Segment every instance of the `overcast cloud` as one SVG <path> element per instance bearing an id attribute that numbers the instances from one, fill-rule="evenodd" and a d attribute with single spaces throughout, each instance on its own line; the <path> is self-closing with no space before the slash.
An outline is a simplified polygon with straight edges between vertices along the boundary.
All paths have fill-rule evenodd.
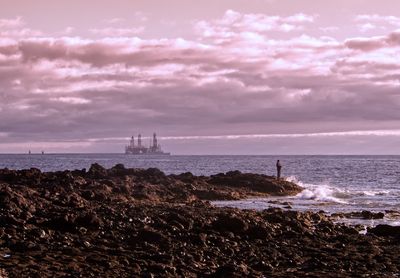
<path id="1" fill-rule="evenodd" d="M 400 17 L 388 14 L 352 14 L 347 23 L 355 28 L 354 35 L 344 38 L 339 34 L 344 25 L 327 24 L 323 14 L 299 12 L 281 15 L 239 11 L 228 8 L 217 17 L 191 20 L 186 28 L 190 28 L 192 35 L 187 37 L 146 37 L 148 25 L 153 19 L 149 13 L 138 11 L 133 15 L 135 24 L 130 25 L 125 18 L 114 17 L 104 18 L 99 26 L 92 26 L 83 37 L 81 30 L 67 26 L 59 31 L 37 30 L 21 15 L 0 18 L 0 152 L 23 152 L 30 148 L 37 151 L 45 149 L 50 152 L 121 151 L 127 137 L 140 132 L 148 136 L 154 131 L 164 138 L 163 143 L 175 153 L 373 153 L 400 154 L 400 120 Z"/>

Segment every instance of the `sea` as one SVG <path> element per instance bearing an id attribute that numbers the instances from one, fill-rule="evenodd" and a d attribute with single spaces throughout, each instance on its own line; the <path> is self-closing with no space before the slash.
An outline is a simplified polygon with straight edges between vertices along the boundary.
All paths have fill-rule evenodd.
<path id="1" fill-rule="evenodd" d="M 286 180 L 295 182 L 306 189 L 296 196 L 249 199 L 238 201 L 217 201 L 212 203 L 217 206 L 225 206 L 261 210 L 273 207 L 303 211 L 323 211 L 329 214 L 368 211 L 385 213 L 385 217 L 381 219 L 372 219 L 345 218 L 338 220 L 350 224 L 359 224 L 367 226 L 374 226 L 378 224 L 387 224 L 400 226 L 400 156 L 373 156 L 323 155 L 284 155 L 280 156 L 272 155 L 247 156 L 243 155 L 162 155 L 140 156 L 119 154 L 0 154 L 0 168 L 21 169 L 37 168 L 45 172 L 89 168 L 92 163 L 98 163 L 103 166 L 109 168 L 121 162 L 125 167 L 148 168 L 158 168 L 168 174 L 177 174 L 185 172 L 190 172 L 196 175 L 211 175 L 235 170 L 270 175 L 276 175 L 276 160 L 280 160 L 282 164 L 282 174 Z"/>

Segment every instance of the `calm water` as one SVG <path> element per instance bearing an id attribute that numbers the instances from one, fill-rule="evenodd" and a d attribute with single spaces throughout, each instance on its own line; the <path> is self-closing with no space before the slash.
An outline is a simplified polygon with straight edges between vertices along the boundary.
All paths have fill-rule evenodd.
<path id="1" fill-rule="evenodd" d="M 8 155 L 2 154 L 0 158 L 0 168 L 23 169 L 34 167 L 47 171 L 89 168 L 92 163 L 96 162 L 106 167 L 111 167 L 118 163 L 122 163 L 127 167 L 136 167 L 143 168 L 156 167 L 167 173 L 180 173 L 189 171 L 197 175 L 209 175 L 234 170 L 275 175 L 275 163 L 278 158 L 283 162 L 283 175 L 289 180 L 294 181 L 306 188 L 303 192 L 296 196 L 292 197 L 260 199 L 235 202 L 219 202 L 215 204 L 249 208 L 262 209 L 278 205 L 270 202 L 289 202 L 294 209 L 303 210 L 323 210 L 327 212 L 343 212 L 367 210 L 384 212 L 388 210 L 400 211 L 400 156 L 241 156 L 132 156 L 121 154 L 82 154 Z M 374 224 L 385 222 L 396 225 L 400 225 L 398 216 L 389 214 L 383 221 L 374 221 Z"/>

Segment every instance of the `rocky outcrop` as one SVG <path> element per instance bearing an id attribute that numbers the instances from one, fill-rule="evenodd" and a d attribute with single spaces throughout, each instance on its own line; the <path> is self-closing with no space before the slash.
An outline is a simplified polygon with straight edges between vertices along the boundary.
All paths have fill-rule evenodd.
<path id="1" fill-rule="evenodd" d="M 398 263 L 400 248 L 397 229 L 379 226 L 374 230 L 369 230 L 367 235 L 360 235 L 356 229 L 340 224 L 334 224 L 322 213 L 286 211 L 277 208 L 259 211 L 212 207 L 205 199 L 220 198 L 238 198 L 251 194 L 292 194 L 301 189 L 292 184 L 274 180 L 266 176 L 234 172 L 208 177 L 196 177 L 189 173 L 168 176 L 156 169 L 127 169 L 120 164 L 108 170 L 96 164 L 87 171 L 83 170 L 48 173 L 42 173 L 36 169 L 23 171 L 0 170 L 0 274 L 10 277 L 299 277 L 307 276 L 318 277 L 394 277 L 400 270 Z"/>
<path id="2" fill-rule="evenodd" d="M 225 174 L 223 173 L 217 175 L 211 176 L 210 183 L 219 186 L 226 186 L 232 188 L 242 189 L 243 188 L 253 190 L 251 191 L 266 193 L 272 195 L 293 195 L 299 193 L 302 189 L 294 183 L 279 179 L 279 180 L 274 177 L 257 174 L 247 173 L 242 173 L 239 171 L 232 171 Z"/>
<path id="3" fill-rule="evenodd" d="M 81 203 L 85 200 L 103 200 L 112 197 L 140 200 L 185 202 L 196 200 L 231 200 L 240 199 L 252 196 L 291 195 L 300 192 L 302 188 L 292 183 L 264 175 L 239 173 L 239 171 L 230 172 L 209 177 L 197 177 L 189 173 L 168 176 L 158 169 L 154 168 L 146 169 L 125 168 L 123 164 L 118 164 L 110 169 L 106 169 L 98 164 L 93 164 L 88 171 L 84 170 L 67 171 L 50 173 L 43 173 L 37 169 L 15 171 L 6 169 L 0 170 L 0 183 L 24 186 L 24 190 L 35 188 L 41 194 L 52 194 L 54 190 L 69 192 L 74 191 L 74 196 L 60 195 L 59 203 L 76 202 Z"/>
<path id="4" fill-rule="evenodd" d="M 385 215 L 383 212 L 379 212 L 375 213 L 376 212 L 367 211 L 363 210 L 365 211 L 357 212 L 340 213 L 336 213 L 332 214 L 332 217 L 337 218 L 354 218 L 370 220 L 373 219 L 383 219 Z"/>
<path id="5" fill-rule="evenodd" d="M 373 234 L 378 236 L 389 237 L 394 237 L 398 239 L 400 239 L 400 226 L 393 226 L 387 225 L 381 224 L 383 225 L 377 225 L 376 227 L 370 228 L 368 229 L 368 233 Z"/>

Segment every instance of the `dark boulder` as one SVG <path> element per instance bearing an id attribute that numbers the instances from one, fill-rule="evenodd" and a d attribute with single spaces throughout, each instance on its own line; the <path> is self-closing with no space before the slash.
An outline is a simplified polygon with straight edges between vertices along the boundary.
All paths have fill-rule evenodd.
<path id="1" fill-rule="evenodd" d="M 99 179 L 99 178 L 103 178 L 107 177 L 107 169 L 106 169 L 102 166 L 97 163 L 93 163 L 95 164 L 92 164 L 88 172 L 87 173 L 88 176 L 92 178 Z"/>
<path id="2" fill-rule="evenodd" d="M 167 177 L 166 177 L 165 173 L 160 170 L 157 168 L 149 168 L 145 170 L 142 175 L 146 178 L 146 180 L 156 183 L 163 183 Z"/>
<path id="3" fill-rule="evenodd" d="M 123 176 L 129 174 L 129 169 L 126 169 L 124 165 L 124 164 L 119 163 L 112 167 L 109 171 L 109 175 L 112 176 Z"/>
<path id="4" fill-rule="evenodd" d="M 212 223 L 212 226 L 215 230 L 222 231 L 237 233 L 241 233 L 245 232 L 248 228 L 248 224 L 242 219 L 236 216 L 232 215 L 219 215 L 217 219 Z"/>
<path id="5" fill-rule="evenodd" d="M 377 225 L 376 227 L 372 228 L 368 228 L 368 233 L 373 234 L 378 236 L 387 237 L 389 236 L 393 237 L 400 238 L 400 226 L 381 225 Z"/>
<path id="6" fill-rule="evenodd" d="M 184 173 L 183 173 L 179 175 L 171 175 L 175 178 L 184 182 L 193 182 L 196 177 L 190 172 L 186 172 Z"/>
<path id="7" fill-rule="evenodd" d="M 381 212 L 375 213 L 368 211 L 362 211 L 361 214 L 362 218 L 365 219 L 383 219 L 384 217 L 384 213 Z"/>

